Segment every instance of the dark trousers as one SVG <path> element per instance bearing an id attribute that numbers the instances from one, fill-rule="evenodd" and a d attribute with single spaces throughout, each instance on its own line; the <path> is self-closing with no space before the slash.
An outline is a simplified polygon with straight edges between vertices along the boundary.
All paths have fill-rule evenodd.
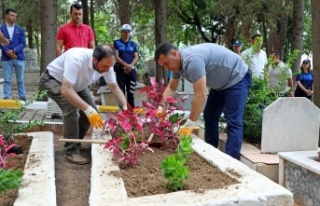
<path id="1" fill-rule="evenodd" d="M 228 137 L 225 148 L 225 153 L 239 160 L 243 136 L 243 115 L 245 106 L 252 80 L 251 70 L 249 69 L 248 73 L 245 76 L 240 82 L 233 86 L 229 88 L 222 90 L 217 90 L 211 89 L 209 93 L 208 97 L 204 111 L 205 129 L 205 141 L 215 147 L 218 147 L 219 139 L 219 119 L 221 115 L 223 110 L 224 110 L 225 117 L 227 122 L 227 135 Z"/>
<path id="2" fill-rule="evenodd" d="M 124 70 L 122 69 L 118 69 L 120 70 L 116 70 L 116 76 L 117 82 L 124 95 L 127 94 L 127 101 L 134 109 L 135 105 L 134 100 L 134 95 L 136 84 L 136 69 L 131 70 L 128 74 L 124 73 Z"/>
<path id="3" fill-rule="evenodd" d="M 88 119 L 84 113 L 84 112 L 75 107 L 69 103 L 61 93 L 61 82 L 57 81 L 56 79 L 49 75 L 47 69 L 41 76 L 39 85 L 40 89 L 47 90 L 48 96 L 56 102 L 59 106 L 62 111 L 63 115 L 64 134 L 64 138 L 75 139 L 83 139 L 87 132 L 90 126 Z M 81 100 L 82 99 L 90 105 L 95 109 L 97 109 L 89 89 L 88 87 L 83 90 L 76 93 L 80 96 Z M 67 153 L 79 152 L 80 143 L 65 143 L 64 148 Z"/>

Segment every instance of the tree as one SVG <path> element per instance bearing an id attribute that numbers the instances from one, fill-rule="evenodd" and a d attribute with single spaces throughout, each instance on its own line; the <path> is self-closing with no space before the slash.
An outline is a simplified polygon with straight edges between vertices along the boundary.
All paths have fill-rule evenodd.
<path id="1" fill-rule="evenodd" d="M 89 25 L 89 14 L 88 10 L 89 12 L 88 5 L 88 0 L 81 0 L 81 2 L 83 9 L 83 23 Z"/>
<path id="2" fill-rule="evenodd" d="M 279 51 L 281 56 L 283 57 L 284 51 L 284 46 L 286 42 L 287 34 L 288 21 L 289 11 L 287 8 L 290 8 L 291 0 L 286 0 L 284 1 L 278 1 L 278 3 L 280 3 L 273 6 L 284 8 L 281 10 L 277 9 L 277 13 L 274 14 L 273 21 L 273 25 L 270 26 L 269 38 L 268 43 L 268 48 L 269 48 L 268 52 L 275 50 Z"/>
<path id="3" fill-rule="evenodd" d="M 291 53 L 293 53 L 293 51 L 297 49 L 301 51 L 300 54 L 296 60 L 293 64 L 293 69 L 292 67 L 293 72 L 297 72 L 299 70 L 301 62 L 301 53 L 303 49 L 303 42 L 304 22 L 304 0 L 292 0 L 293 4 L 292 24 L 290 32 L 291 34 Z"/>
<path id="4" fill-rule="evenodd" d="M 132 1 L 130 0 L 114 0 L 114 4 L 116 5 L 117 11 L 117 15 L 120 21 L 120 23 L 121 25 L 126 24 L 131 24 L 131 13 Z"/>
<path id="5" fill-rule="evenodd" d="M 219 36 L 225 33 L 225 26 L 224 21 L 225 23 L 227 17 L 221 12 L 212 12 L 211 8 L 215 7 L 219 7 L 222 5 L 215 2 L 206 0 L 175 0 L 171 5 L 176 9 L 177 14 L 183 22 L 187 25 L 189 25 L 199 33 L 202 37 L 203 41 L 217 43 Z"/>
<path id="6" fill-rule="evenodd" d="M 44 71 L 47 65 L 56 57 L 54 52 L 52 51 L 55 47 L 55 40 L 57 29 L 56 24 L 57 26 L 57 20 L 56 22 L 57 16 L 57 1 L 55 0 L 41 0 L 40 8 L 41 30 L 41 59 L 40 74 Z"/>
<path id="7" fill-rule="evenodd" d="M 166 0 L 154 0 L 155 12 L 155 33 L 156 45 L 166 42 Z M 156 68 L 156 81 L 159 82 L 163 79 L 167 80 L 167 74 L 163 68 L 157 63 Z"/>
<path id="8" fill-rule="evenodd" d="M 314 80 L 314 102 L 320 109 L 320 59 L 318 58 L 320 55 L 320 29 L 319 25 L 320 19 L 320 0 L 311 0 L 312 24 L 312 42 L 313 60 Z M 320 145 L 320 140 L 319 143 Z"/>

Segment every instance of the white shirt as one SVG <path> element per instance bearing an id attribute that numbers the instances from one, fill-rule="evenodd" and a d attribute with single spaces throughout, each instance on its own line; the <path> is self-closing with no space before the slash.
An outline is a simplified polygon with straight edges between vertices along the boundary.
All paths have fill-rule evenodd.
<path id="1" fill-rule="evenodd" d="M 11 40 L 12 40 L 14 29 L 15 23 L 13 26 L 9 26 L 7 23 L 6 25 L 10 39 Z"/>
<path id="2" fill-rule="evenodd" d="M 272 89 L 278 93 L 284 93 L 288 92 L 289 88 L 288 87 L 288 81 L 286 81 L 290 78 L 292 78 L 292 73 L 291 69 L 286 66 L 281 60 L 277 66 L 273 65 L 270 65 L 268 69 L 269 77 L 269 82 L 268 80 L 269 88 Z"/>
<path id="3" fill-rule="evenodd" d="M 49 74 L 57 80 L 61 82 L 64 78 L 68 81 L 73 85 L 73 89 L 77 92 L 81 91 L 90 85 L 94 83 L 102 76 L 104 76 L 106 83 L 116 83 L 116 79 L 115 74 L 113 67 L 110 68 L 109 71 L 101 74 L 93 69 L 93 64 L 92 59 L 93 49 L 83 48 L 71 48 L 64 53 L 49 64 L 46 68 L 49 70 Z"/>
<path id="4" fill-rule="evenodd" d="M 265 51 L 261 49 L 260 49 L 259 53 L 253 54 L 252 47 L 246 50 L 241 53 L 241 56 L 246 63 L 252 71 L 253 76 L 258 77 L 263 77 L 263 73 L 264 67 L 267 63 L 267 56 Z"/>

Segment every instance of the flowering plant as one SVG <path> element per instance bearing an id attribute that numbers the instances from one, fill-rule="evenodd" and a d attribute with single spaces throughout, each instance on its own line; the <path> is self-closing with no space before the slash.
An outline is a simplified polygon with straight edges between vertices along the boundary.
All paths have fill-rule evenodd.
<path id="1" fill-rule="evenodd" d="M 13 143 L 9 144 L 6 144 L 4 140 L 4 138 L 2 134 L 0 134 L 0 168 L 6 168 L 6 163 L 5 159 L 16 154 L 12 153 L 10 153 L 10 149 L 11 149 L 17 145 Z"/>
<path id="2" fill-rule="evenodd" d="M 104 124 L 104 129 L 108 128 L 113 138 L 106 143 L 105 148 L 110 150 L 118 161 L 133 165 L 137 164 L 138 159 L 141 153 L 145 150 L 153 152 L 151 147 L 152 143 L 151 139 L 159 139 L 157 143 L 164 147 L 169 147 L 176 148 L 179 142 L 177 132 L 179 128 L 184 122 L 184 113 L 173 113 L 178 108 L 182 108 L 179 103 L 183 103 L 187 100 L 188 96 L 180 97 L 177 100 L 170 96 L 164 99 L 163 94 L 165 88 L 163 79 L 159 84 L 156 82 L 154 77 L 150 78 L 151 85 L 143 87 L 139 92 L 142 93 L 146 93 L 147 100 L 142 102 L 142 107 L 137 107 L 133 108 L 129 106 L 127 110 L 107 114 L 108 117 Z"/>

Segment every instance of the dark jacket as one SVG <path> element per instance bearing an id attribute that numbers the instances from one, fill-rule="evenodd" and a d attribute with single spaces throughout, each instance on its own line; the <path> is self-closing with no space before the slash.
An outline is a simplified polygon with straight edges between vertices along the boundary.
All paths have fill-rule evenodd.
<path id="1" fill-rule="evenodd" d="M 26 45 L 26 41 L 24 31 L 22 28 L 16 25 L 14 25 L 14 29 L 12 39 L 10 39 L 6 24 L 2 24 L 0 29 L 3 34 L 6 38 L 10 40 L 10 41 L 9 45 L 5 46 L 4 47 L 1 43 L 0 46 L 2 52 L 1 59 L 3 61 L 7 61 L 12 59 L 6 55 L 6 51 L 9 50 L 14 50 L 16 51 L 17 59 L 22 61 L 25 60 L 25 56 L 23 50 L 24 49 Z"/>

